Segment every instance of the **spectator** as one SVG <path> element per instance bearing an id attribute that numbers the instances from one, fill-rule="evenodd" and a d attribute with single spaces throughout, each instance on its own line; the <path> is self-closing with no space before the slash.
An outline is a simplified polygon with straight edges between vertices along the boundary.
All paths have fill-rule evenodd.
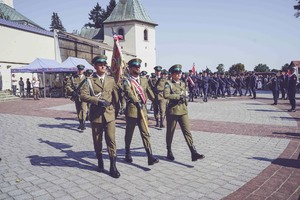
<path id="1" fill-rule="evenodd" d="M 33 94 L 34 100 L 39 100 L 39 93 L 40 95 L 39 88 L 40 83 L 39 79 L 36 79 L 36 77 L 33 77 L 32 84 L 33 90 Z"/>
<path id="2" fill-rule="evenodd" d="M 26 83 L 26 96 L 27 98 L 30 97 L 31 89 L 31 81 L 30 83 L 29 78 L 27 78 Z"/>
<path id="3" fill-rule="evenodd" d="M 20 97 L 25 97 L 24 92 L 24 84 L 23 79 L 24 78 L 20 77 L 19 84 L 20 93 Z"/>
<path id="4" fill-rule="evenodd" d="M 17 82 L 17 78 L 16 80 L 15 74 L 12 74 L 11 80 L 12 86 L 12 94 L 16 96 Z"/>

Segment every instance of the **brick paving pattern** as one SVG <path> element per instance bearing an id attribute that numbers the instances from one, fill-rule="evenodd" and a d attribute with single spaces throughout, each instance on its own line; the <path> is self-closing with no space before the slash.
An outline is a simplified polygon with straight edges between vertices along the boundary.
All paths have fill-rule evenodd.
<path id="1" fill-rule="evenodd" d="M 75 109 L 68 99 L 43 99 L 39 101 L 27 100 L 0 103 L 0 158 L 0 199 L 223 199 L 298 199 L 300 194 L 300 162 L 297 158 L 300 150 L 300 140 L 299 127 L 300 111 L 293 113 L 284 112 L 289 108 L 284 102 L 276 107 L 269 105 L 272 101 L 267 94 L 253 102 L 246 97 L 222 100 L 212 100 L 207 103 L 198 100 L 194 103 L 189 104 L 192 132 L 197 150 L 206 155 L 206 159 L 192 163 L 189 151 L 179 128 L 175 133 L 173 145 L 173 152 L 176 160 L 172 162 L 165 159 L 166 154 L 165 141 L 165 129 L 157 129 L 153 127 L 153 121 L 150 122 L 151 140 L 154 154 L 160 158 L 160 163 L 148 167 L 146 155 L 137 128 L 132 143 L 134 163 L 130 164 L 124 162 L 124 130 L 125 124 L 122 118 L 118 119 L 116 138 L 118 151 L 118 159 L 117 166 L 121 174 L 120 179 L 113 179 L 108 175 L 108 171 L 101 173 L 95 171 L 97 163 L 92 144 L 91 130 L 88 126 L 86 131 L 82 133 L 77 131 L 78 122 L 76 120 Z M 105 148 L 105 169 L 109 170 L 109 159 Z"/>

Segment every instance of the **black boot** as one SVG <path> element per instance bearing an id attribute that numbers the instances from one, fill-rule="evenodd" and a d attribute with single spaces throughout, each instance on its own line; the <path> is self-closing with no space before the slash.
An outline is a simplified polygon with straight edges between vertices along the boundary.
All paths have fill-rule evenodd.
<path id="1" fill-rule="evenodd" d="M 103 172 L 104 170 L 104 165 L 103 161 L 102 154 L 98 156 L 97 155 L 98 163 L 98 170 L 99 172 Z"/>
<path id="2" fill-rule="evenodd" d="M 175 159 L 172 152 L 171 147 L 167 147 L 167 159 L 171 160 L 172 161 L 176 160 Z"/>
<path id="3" fill-rule="evenodd" d="M 125 160 L 130 163 L 134 162 L 133 161 L 130 150 L 130 147 L 126 147 Z"/>
<path id="4" fill-rule="evenodd" d="M 148 165 L 154 165 L 154 164 L 159 162 L 159 159 L 158 159 L 154 157 L 153 157 L 152 153 L 152 149 L 150 148 L 146 148 L 146 152 L 148 157 Z"/>
<path id="5" fill-rule="evenodd" d="M 154 126 L 159 127 L 159 119 L 157 117 L 156 121 L 156 125 Z"/>
<path id="6" fill-rule="evenodd" d="M 83 130 L 87 129 L 86 128 L 85 124 L 85 120 L 82 120 L 82 124 L 80 129 Z"/>
<path id="7" fill-rule="evenodd" d="M 82 120 L 79 120 L 79 124 L 80 123 L 77 129 L 82 129 Z"/>
<path id="8" fill-rule="evenodd" d="M 195 161 L 199 159 L 203 159 L 205 156 L 202 154 L 200 154 L 196 151 L 195 146 L 193 146 L 193 145 L 189 147 L 191 152 L 192 161 Z"/>
<path id="9" fill-rule="evenodd" d="M 165 127 L 164 124 L 164 118 L 162 116 L 160 119 L 160 128 L 164 128 Z"/>
<path id="10" fill-rule="evenodd" d="M 114 178 L 119 178 L 120 176 L 120 174 L 116 167 L 116 157 L 110 157 L 110 175 Z"/>

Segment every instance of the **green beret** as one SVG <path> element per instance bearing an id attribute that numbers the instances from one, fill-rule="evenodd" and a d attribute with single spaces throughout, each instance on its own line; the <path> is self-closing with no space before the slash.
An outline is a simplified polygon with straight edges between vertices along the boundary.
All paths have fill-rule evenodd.
<path id="1" fill-rule="evenodd" d="M 87 68 L 86 73 L 90 75 L 91 74 L 93 74 L 93 70 L 92 69 L 88 69 Z"/>
<path id="2" fill-rule="evenodd" d="M 79 64 L 78 66 L 77 64 L 77 69 L 82 70 L 86 67 L 85 66 L 81 64 Z"/>
<path id="3" fill-rule="evenodd" d="M 142 60 L 138 58 L 133 58 L 135 59 L 131 59 L 128 63 L 128 67 L 140 67 L 142 62 Z"/>
<path id="4" fill-rule="evenodd" d="M 175 64 L 177 65 L 173 65 L 169 70 L 170 73 L 172 74 L 177 72 L 181 72 L 182 66 L 179 64 Z"/>
<path id="5" fill-rule="evenodd" d="M 142 76 L 146 76 L 147 75 L 147 71 L 143 71 L 139 74 Z"/>
<path id="6" fill-rule="evenodd" d="M 160 72 L 163 74 L 168 74 L 168 73 L 166 69 L 164 69 Z"/>
<path id="7" fill-rule="evenodd" d="M 155 66 L 154 69 L 156 71 L 161 71 L 162 69 L 162 67 L 160 66 Z"/>
<path id="8" fill-rule="evenodd" d="M 101 55 L 94 57 L 92 60 L 92 64 L 95 65 L 97 63 L 103 63 L 107 64 L 107 56 L 105 55 Z"/>

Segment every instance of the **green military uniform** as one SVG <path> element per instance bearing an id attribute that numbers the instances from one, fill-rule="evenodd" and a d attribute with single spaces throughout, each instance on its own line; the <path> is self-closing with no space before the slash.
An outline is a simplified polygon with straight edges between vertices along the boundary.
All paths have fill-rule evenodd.
<path id="1" fill-rule="evenodd" d="M 150 78 L 149 80 L 149 84 L 155 95 L 155 99 L 153 103 L 154 115 L 156 122 L 156 127 L 164 128 L 164 123 L 166 107 L 167 102 L 163 95 L 164 86 L 167 80 L 167 78 L 166 78 L 161 75 L 160 77 L 156 76 Z M 163 67 L 157 66 L 154 69 L 157 71 L 161 71 Z M 160 120 L 160 124 L 159 122 Z"/>
<path id="2" fill-rule="evenodd" d="M 192 135 L 190 130 L 188 114 L 187 101 L 186 102 L 187 95 L 186 97 L 187 92 L 185 84 L 183 81 L 179 80 L 175 81 L 173 78 L 173 80 L 165 82 L 164 97 L 169 100 L 166 116 L 167 116 L 167 125 L 166 142 L 168 153 L 167 158 L 171 160 L 175 159 L 172 152 L 171 148 L 173 137 L 177 123 L 178 121 L 180 126 L 183 133 L 185 139 L 191 151 L 192 155 L 192 161 L 203 158 L 204 156 L 197 153 L 195 148 L 193 145 L 193 140 Z M 181 72 L 181 65 L 174 65 L 169 70 L 172 74 Z"/>
<path id="3" fill-rule="evenodd" d="M 110 172 L 113 177 L 118 178 L 120 175 L 116 168 L 115 164 L 116 160 L 116 152 L 115 129 L 115 107 L 119 101 L 118 92 L 118 87 L 113 78 L 106 75 L 100 76 L 95 73 L 92 77 L 88 79 L 84 85 L 80 96 L 83 101 L 90 103 L 90 111 L 89 118 L 91 122 L 93 139 L 94 148 L 98 161 L 98 166 L 100 171 L 104 171 L 103 164 L 102 154 L 102 150 L 103 130 L 105 134 L 105 139 L 107 146 L 109 156 L 111 160 L 111 167 Z M 96 69 L 97 65 L 97 56 L 92 61 Z M 103 56 L 103 60 L 105 58 L 105 63 L 106 65 L 106 56 Z M 101 65 L 104 61 L 100 60 Z"/>
<path id="4" fill-rule="evenodd" d="M 133 84 L 132 79 L 136 80 L 137 84 L 141 87 L 146 97 L 153 101 L 154 95 L 150 87 L 146 78 L 139 76 L 135 77 L 131 76 L 122 80 L 124 94 L 126 99 L 126 107 L 125 112 L 126 120 L 125 143 L 126 155 L 125 160 L 132 163 L 132 159 L 130 151 L 130 146 L 136 124 L 138 125 L 142 139 L 144 147 L 147 153 L 148 157 L 148 165 L 152 165 L 158 162 L 158 160 L 152 156 L 152 153 L 149 134 L 147 131 L 148 121 L 147 114 L 147 110 L 146 106 L 138 94 L 137 90 Z M 132 67 L 140 68 L 141 59 L 136 58 L 128 61 L 129 68 Z M 141 111 L 145 118 L 147 124 L 144 123 L 141 116 Z"/>
<path id="5" fill-rule="evenodd" d="M 74 99 L 77 114 L 80 124 L 80 125 L 78 128 L 78 129 L 85 130 L 85 122 L 86 118 L 87 106 L 86 102 L 81 101 L 80 96 L 78 96 Z M 67 91 L 73 94 L 78 88 L 81 84 L 82 81 L 86 81 L 86 77 L 82 74 L 82 75 L 75 74 L 77 75 L 73 75 L 71 78 L 67 80 L 67 86 L 66 84 Z M 79 65 L 76 67 L 80 70 L 84 70 L 84 66 L 83 65 Z M 81 85 L 81 88 L 76 92 L 80 95 L 80 94 L 82 87 Z"/>

